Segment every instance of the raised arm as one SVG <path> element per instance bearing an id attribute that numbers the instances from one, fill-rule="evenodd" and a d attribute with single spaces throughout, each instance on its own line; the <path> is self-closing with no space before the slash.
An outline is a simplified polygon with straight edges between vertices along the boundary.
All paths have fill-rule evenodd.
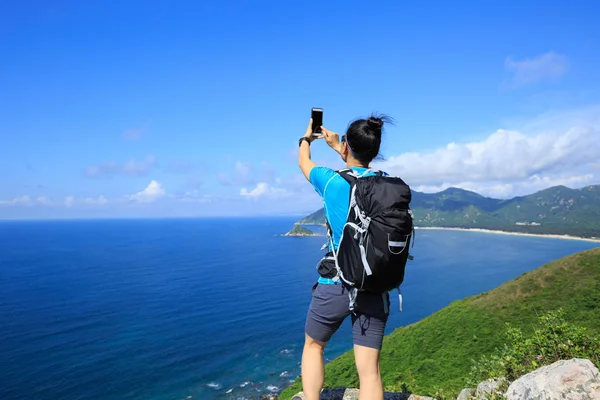
<path id="1" fill-rule="evenodd" d="M 309 123 L 304 136 L 301 140 L 298 158 L 298 163 L 300 168 L 306 179 L 310 181 L 310 172 L 316 165 L 311 159 L 310 148 L 310 144 L 314 141 L 315 137 L 312 136 L 312 119 L 310 119 Z M 306 140 L 303 139 L 306 138 Z"/>

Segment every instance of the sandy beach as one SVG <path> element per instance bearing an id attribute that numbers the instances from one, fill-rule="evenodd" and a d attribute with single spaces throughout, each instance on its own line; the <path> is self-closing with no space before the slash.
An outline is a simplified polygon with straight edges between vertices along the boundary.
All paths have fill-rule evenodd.
<path id="1" fill-rule="evenodd" d="M 445 230 L 466 231 L 486 233 L 497 234 L 511 235 L 520 236 L 528 236 L 550 238 L 566 239 L 573 240 L 577 240 L 600 243 L 600 238 L 589 238 L 573 236 L 569 235 L 549 234 L 537 234 L 505 231 L 484 229 L 474 228 L 458 228 L 436 227 L 421 227 L 415 226 L 415 229 L 422 230 Z"/>

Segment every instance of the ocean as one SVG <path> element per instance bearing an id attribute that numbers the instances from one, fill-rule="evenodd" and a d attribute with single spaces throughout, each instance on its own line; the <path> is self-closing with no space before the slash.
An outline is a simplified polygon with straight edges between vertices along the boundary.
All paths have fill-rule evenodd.
<path id="1" fill-rule="evenodd" d="M 295 218 L 225 218 L 211 219 L 99 220 L 65 221 L 0 221 L 0 399 L 143 399 L 147 400 L 220 399 L 241 399 L 281 390 L 298 376 L 305 317 L 325 237 L 279 237 L 292 227 Z M 387 331 L 415 322 L 456 300 L 486 291 L 554 259 L 598 246 L 584 241 L 439 230 L 417 230 L 413 253 L 416 259 L 408 264 L 403 290 L 405 311 L 399 313 L 397 296 L 393 296 Z M 349 320 L 329 343 L 325 356 L 329 361 L 352 347 Z"/>

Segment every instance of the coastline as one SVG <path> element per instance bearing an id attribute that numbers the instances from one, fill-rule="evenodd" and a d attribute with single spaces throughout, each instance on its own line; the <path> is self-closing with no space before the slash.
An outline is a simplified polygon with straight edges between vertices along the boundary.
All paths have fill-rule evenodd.
<path id="1" fill-rule="evenodd" d="M 289 232 L 285 234 L 276 234 L 273 236 L 292 237 L 322 237 L 326 236 L 326 235 L 314 233 L 315 234 L 289 234 Z"/>
<path id="2" fill-rule="evenodd" d="M 484 233 L 499 234 L 519 236 L 528 236 L 535 237 L 552 238 L 573 240 L 577 240 L 591 242 L 600 243 L 600 238 L 589 238 L 569 235 L 551 234 L 538 234 L 506 231 L 476 228 L 461 228 L 439 227 L 423 227 L 415 226 L 415 229 L 420 230 L 443 230 L 466 231 Z"/>

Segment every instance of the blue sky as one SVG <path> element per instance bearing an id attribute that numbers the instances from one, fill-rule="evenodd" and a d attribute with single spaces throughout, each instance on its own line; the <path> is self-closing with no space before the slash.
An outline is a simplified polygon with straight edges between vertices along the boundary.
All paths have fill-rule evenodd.
<path id="1" fill-rule="evenodd" d="M 414 189 L 432 192 L 454 185 L 504 199 L 559 184 L 575 188 L 600 183 L 600 57 L 600 30 L 595 19 L 600 7 L 592 1 L 413 2 L 253 1 L 187 2 L 148 1 L 144 2 L 19 1 L 0 4 L 0 218 L 47 218 L 260 215 L 300 215 L 320 207 L 320 200 L 296 168 L 297 141 L 306 127 L 312 106 L 324 107 L 324 126 L 342 133 L 352 119 L 377 111 L 391 115 L 397 122 L 386 129 L 382 151 L 387 159 L 376 166 L 403 177 Z M 313 144 L 313 159 L 320 164 L 341 168 L 341 162 L 322 141 Z"/>

